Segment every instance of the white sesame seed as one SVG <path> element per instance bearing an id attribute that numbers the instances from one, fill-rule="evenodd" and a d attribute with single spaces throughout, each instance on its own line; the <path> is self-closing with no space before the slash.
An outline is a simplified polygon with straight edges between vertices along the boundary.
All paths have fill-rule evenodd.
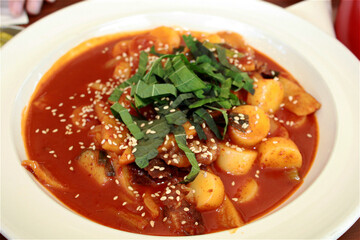
<path id="1" fill-rule="evenodd" d="M 117 200 L 118 198 L 118 196 L 114 196 L 113 200 Z"/>
<path id="2" fill-rule="evenodd" d="M 150 222 L 151 227 L 154 227 L 155 223 L 152 219 Z"/>
<path id="3" fill-rule="evenodd" d="M 79 197 L 79 194 L 78 194 L 74 197 L 77 198 Z"/>

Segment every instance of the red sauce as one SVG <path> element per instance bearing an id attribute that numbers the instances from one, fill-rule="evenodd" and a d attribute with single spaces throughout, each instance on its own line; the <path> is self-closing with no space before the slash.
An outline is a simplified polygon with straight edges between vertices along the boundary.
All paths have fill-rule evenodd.
<path id="1" fill-rule="evenodd" d="M 77 167 L 76 159 L 83 150 L 81 146 L 88 147 L 92 141 L 88 134 L 88 130 L 79 130 L 72 126 L 73 134 L 65 135 L 67 124 L 71 123 L 69 117 L 75 107 L 89 104 L 95 94 L 86 94 L 86 89 L 88 84 L 98 79 L 103 83 L 112 77 L 113 69 L 105 67 L 105 63 L 112 59 L 111 51 L 116 40 L 104 43 L 69 61 L 42 83 L 35 93 L 27 111 L 24 137 L 29 159 L 35 160 L 51 172 L 55 178 L 68 187 L 69 191 L 64 191 L 48 188 L 61 202 L 81 215 L 98 223 L 114 228 L 132 232 L 140 232 L 118 217 L 117 209 L 126 209 L 139 214 L 137 210 L 128 205 L 123 206 L 123 193 L 113 180 L 101 187 L 83 170 Z M 254 166 L 246 176 L 233 176 L 225 173 L 213 166 L 212 170 L 221 178 L 225 186 L 226 192 L 230 199 L 235 195 L 237 189 L 247 177 L 253 177 L 259 169 L 257 181 L 259 188 L 258 197 L 247 203 L 237 204 L 236 208 L 245 222 L 249 222 L 269 212 L 283 202 L 302 184 L 291 180 L 284 172 L 279 170 L 261 169 L 257 159 Z M 306 122 L 302 127 L 297 129 L 283 124 L 289 133 L 289 137 L 296 143 L 303 157 L 303 163 L 298 173 L 303 179 L 310 168 L 315 155 L 318 135 L 315 115 L 306 116 Z M 155 227 L 147 227 L 140 233 L 154 235 L 174 235 L 170 230 L 164 225 L 161 216 L 155 221 Z M 223 230 L 217 223 L 215 218 L 216 210 L 201 213 L 203 218 L 207 233 Z M 275 70 L 284 72 L 286 71 L 269 58 L 257 52 L 255 56 L 262 61 L 266 62 Z M 295 115 L 282 108 L 274 114 L 280 119 L 285 120 Z M 109 51 L 103 52 L 108 47 Z M 44 110 L 47 106 L 51 109 Z M 119 196 L 115 201 L 114 196 Z M 159 189 L 165 187 L 160 185 Z"/>

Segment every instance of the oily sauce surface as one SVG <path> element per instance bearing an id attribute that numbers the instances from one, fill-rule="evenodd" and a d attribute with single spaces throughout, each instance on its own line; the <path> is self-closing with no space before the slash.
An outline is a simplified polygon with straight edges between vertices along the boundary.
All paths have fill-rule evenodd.
<path id="1" fill-rule="evenodd" d="M 89 219 L 110 227 L 131 232 L 138 232 L 119 216 L 118 210 L 125 209 L 140 215 L 140 211 L 133 207 L 123 204 L 126 200 L 122 191 L 113 180 L 100 187 L 84 170 L 77 168 L 76 159 L 90 144 L 92 140 L 88 135 L 88 129 L 82 130 L 70 125 L 71 121 L 69 117 L 77 106 L 89 105 L 94 97 L 94 93 L 87 93 L 88 84 L 99 79 L 105 84 L 112 76 L 114 70 L 105 65 L 112 58 L 111 50 L 116 41 L 110 41 L 95 48 L 71 60 L 42 83 L 35 94 L 27 112 L 24 133 L 26 148 L 30 160 L 35 160 L 50 171 L 55 178 L 68 187 L 67 191 L 56 190 L 50 187 L 47 188 L 62 202 L 71 209 Z M 212 166 L 212 170 L 221 177 L 227 194 L 231 199 L 235 194 L 237 189 L 247 177 L 259 176 L 256 179 L 259 186 L 259 195 L 255 200 L 236 206 L 245 222 L 251 221 L 263 215 L 273 209 L 285 200 L 300 186 L 301 182 L 295 182 L 291 180 L 281 171 L 265 169 L 261 169 L 256 159 L 257 168 L 253 168 L 246 176 L 234 176 L 227 174 Z M 306 123 L 300 128 L 296 129 L 289 126 L 285 126 L 289 133 L 290 137 L 298 146 L 303 158 L 303 165 L 299 170 L 299 175 L 303 178 L 310 168 L 316 151 L 317 139 L 317 125 L 315 116 L 311 115 L 306 117 Z M 147 226 L 141 233 L 155 235 L 174 235 L 163 225 L 161 215 L 155 222 L 154 227 Z M 214 215 L 216 210 L 201 213 L 203 218 L 207 233 L 223 230 L 218 226 Z M 286 71 L 270 59 L 258 52 L 256 56 L 263 61 L 268 63 L 274 70 Z M 282 108 L 274 115 L 280 119 L 285 119 L 294 115 Z"/>

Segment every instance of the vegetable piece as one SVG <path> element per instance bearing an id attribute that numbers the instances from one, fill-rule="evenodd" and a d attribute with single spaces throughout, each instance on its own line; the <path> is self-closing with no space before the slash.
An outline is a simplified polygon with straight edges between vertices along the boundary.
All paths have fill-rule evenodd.
<path id="1" fill-rule="evenodd" d="M 222 139 L 223 137 L 220 132 L 214 120 L 210 114 L 203 108 L 200 108 L 196 110 L 195 113 L 196 114 L 205 121 L 208 126 L 211 130 L 216 136 L 218 139 Z"/>
<path id="2" fill-rule="evenodd" d="M 121 104 L 117 103 L 115 103 L 111 106 L 111 110 L 114 116 L 120 119 L 125 123 L 127 127 L 134 137 L 138 140 L 144 137 L 144 134 L 140 129 L 134 122 L 131 115 L 129 114 L 128 109 L 124 108 Z"/>
<path id="3" fill-rule="evenodd" d="M 127 224 L 128 225 L 140 231 L 144 230 L 149 224 L 148 220 L 147 220 L 139 215 L 137 214 L 135 214 L 127 210 L 123 209 L 116 211 L 116 215 L 121 219 L 121 223 Z"/>
<path id="4" fill-rule="evenodd" d="M 210 106 L 207 105 L 206 107 L 212 110 L 214 110 L 220 112 L 221 112 L 222 115 L 224 119 L 225 124 L 223 133 L 223 137 L 225 136 L 228 128 L 228 121 L 229 123 L 228 115 L 226 110 L 217 108 Z"/>
<path id="5" fill-rule="evenodd" d="M 207 42 L 208 44 L 215 43 L 224 43 L 224 41 L 218 34 L 214 33 L 210 34 L 207 34 L 199 40 L 202 41 L 204 45 L 210 49 L 210 48 L 214 48 L 213 47 L 212 45 L 206 45 Z"/>
<path id="6" fill-rule="evenodd" d="M 92 119 L 91 119 L 84 117 L 84 115 L 87 116 L 84 113 L 88 111 L 89 111 L 90 107 L 88 106 L 79 106 L 73 110 L 72 115 L 71 122 L 72 120 L 73 125 L 81 129 L 88 129 L 93 123 L 97 122 Z"/>
<path id="7" fill-rule="evenodd" d="M 148 139 L 140 141 L 134 150 L 133 149 L 136 163 L 140 168 L 144 168 L 149 164 L 149 160 L 155 158 L 158 154 L 157 148 L 162 144 L 163 140 L 159 138 L 154 138 L 156 139 Z"/>
<path id="8" fill-rule="evenodd" d="M 295 143 L 291 140 L 286 138 L 278 137 L 274 137 L 268 139 L 260 144 L 258 148 L 260 165 L 264 168 L 275 168 L 279 169 L 292 168 L 300 168 L 302 164 L 302 156 L 298 148 Z"/>
<path id="9" fill-rule="evenodd" d="M 234 32 L 230 32 L 226 31 L 227 32 L 219 32 L 217 33 L 226 43 L 228 45 L 240 51 L 240 52 L 244 52 L 251 51 L 251 49 L 246 43 L 242 36 Z"/>
<path id="10" fill-rule="evenodd" d="M 89 150 L 85 150 L 85 151 L 81 153 L 77 162 L 81 168 L 82 168 L 88 173 L 90 178 L 94 179 L 99 185 L 103 185 L 107 183 L 110 179 L 110 178 L 106 176 L 106 172 L 105 165 L 99 164 L 98 159 L 99 161 L 99 151 Z"/>
<path id="11" fill-rule="evenodd" d="M 138 68 L 137 72 L 132 77 L 121 84 L 115 88 L 113 92 L 108 99 L 111 102 L 117 102 L 119 99 L 125 88 L 133 85 L 134 84 L 135 84 L 142 78 L 146 71 L 146 67 L 148 62 L 148 55 L 146 52 L 142 51 L 140 54 Z"/>
<path id="12" fill-rule="evenodd" d="M 180 45 L 181 39 L 178 33 L 173 28 L 164 26 L 161 26 L 150 31 L 149 34 L 154 37 L 155 37 L 155 45 L 157 50 L 161 53 L 163 53 L 172 52 L 174 48 L 178 48 Z"/>
<path id="13" fill-rule="evenodd" d="M 257 152 L 252 150 L 245 150 L 239 151 L 234 148 L 229 147 L 224 144 L 220 144 L 219 146 L 220 150 L 220 153 L 218 158 L 216 162 L 216 165 L 222 170 L 229 174 L 236 175 L 243 175 L 247 173 L 248 173 L 256 159 L 257 155 Z"/>
<path id="14" fill-rule="evenodd" d="M 197 134 L 194 126 L 192 126 L 192 124 L 188 121 L 186 122 L 182 125 L 184 127 L 186 134 L 187 137 L 192 136 L 196 136 Z"/>
<path id="15" fill-rule="evenodd" d="M 258 192 L 258 188 L 259 188 L 257 183 L 253 178 L 250 178 L 246 179 L 244 184 L 238 189 L 236 195 L 235 193 L 235 198 L 239 199 L 236 201 L 239 203 L 243 203 L 248 202 L 252 200 L 257 196 Z"/>
<path id="16" fill-rule="evenodd" d="M 217 224 L 223 227 L 228 229 L 230 228 L 234 228 L 243 226 L 245 224 L 238 212 L 231 201 L 228 197 L 226 194 L 223 203 L 219 208 L 217 211 L 218 213 L 216 217 L 217 219 Z"/>
<path id="17" fill-rule="evenodd" d="M 187 186 L 191 188 L 194 192 L 194 196 L 197 210 L 202 211 L 212 210 L 218 208 L 223 202 L 225 194 L 224 186 L 221 180 L 217 175 L 201 170 L 193 182 L 189 183 Z"/>
<path id="18" fill-rule="evenodd" d="M 136 159 L 135 161 L 137 165 L 141 168 L 146 167 L 151 159 L 155 158 L 158 154 L 157 148 L 163 143 L 165 136 L 169 133 L 171 129 L 165 118 L 161 117 L 160 119 L 153 120 L 151 124 L 146 124 L 143 129 L 143 133 L 145 133 L 145 137 L 137 142 L 139 143 L 134 148 L 133 152 Z"/>
<path id="19" fill-rule="evenodd" d="M 303 116 L 308 115 L 314 112 L 319 109 L 321 105 L 317 100 L 304 90 L 304 89 L 294 82 L 286 78 L 279 76 L 279 79 L 282 84 L 284 88 L 284 98 L 285 108 L 299 116 Z"/>
<path id="20" fill-rule="evenodd" d="M 251 105 L 260 107 L 262 109 L 266 112 L 274 113 L 275 112 L 280 108 L 280 104 L 281 104 L 283 100 L 284 92 L 282 85 L 279 81 L 272 80 L 268 80 L 260 79 L 256 84 L 255 91 L 256 92 L 252 95 L 248 93 L 247 98 L 247 103 Z"/>
<path id="21" fill-rule="evenodd" d="M 190 35 L 186 36 L 187 35 L 183 35 L 183 39 L 186 45 L 190 50 L 195 59 L 204 55 L 210 58 L 212 62 L 217 62 L 215 57 L 212 52 L 203 45 L 203 44 L 196 40 Z"/>
<path id="22" fill-rule="evenodd" d="M 146 208 L 150 214 L 152 218 L 152 219 L 156 219 L 160 214 L 160 208 L 158 204 L 153 200 L 153 197 L 151 197 L 151 193 L 148 191 L 146 191 L 143 196 L 143 198 L 144 204 Z"/>
<path id="23" fill-rule="evenodd" d="M 123 150 L 119 147 L 123 144 L 128 132 L 126 128 L 123 128 L 123 130 L 118 130 L 117 131 L 115 127 L 109 127 L 108 125 L 102 124 L 101 131 L 101 135 L 102 143 L 101 145 L 102 149 L 113 152 L 117 154 L 119 154 L 123 152 Z M 120 135 L 122 136 L 120 138 L 119 134 Z"/>
<path id="24" fill-rule="evenodd" d="M 128 53 L 129 43 L 132 41 L 130 40 L 124 40 L 117 42 L 114 46 L 112 52 L 112 56 L 114 57 L 122 55 L 124 53 Z"/>
<path id="25" fill-rule="evenodd" d="M 176 142 L 179 148 L 184 152 L 190 163 L 192 167 L 190 173 L 184 178 L 184 182 L 188 182 L 193 181 L 198 174 L 200 169 L 199 168 L 198 163 L 196 159 L 195 154 L 188 148 L 186 140 L 186 134 L 184 129 L 182 126 L 178 126 L 173 131 Z"/>
<path id="26" fill-rule="evenodd" d="M 121 61 L 117 63 L 113 73 L 113 77 L 116 79 L 128 79 L 130 76 L 131 72 L 131 68 L 129 63 L 124 61 Z"/>
<path id="27" fill-rule="evenodd" d="M 111 176 L 115 176 L 115 172 L 114 168 L 112 164 L 112 161 L 107 157 L 107 153 L 104 151 L 99 151 L 98 162 L 99 164 L 104 166 L 105 168 L 105 172 L 106 176 L 111 177 Z"/>
<path id="28" fill-rule="evenodd" d="M 30 168 L 39 181 L 45 185 L 49 186 L 50 187 L 62 190 L 67 190 L 67 187 L 66 187 L 57 180 L 45 167 L 41 165 L 37 162 L 32 160 L 26 160 L 22 161 L 21 165 L 27 168 Z"/>
<path id="29" fill-rule="evenodd" d="M 296 168 L 292 168 L 290 169 L 285 171 L 286 176 L 287 175 L 289 179 L 295 182 L 299 182 L 301 181 L 301 177 L 299 175 L 298 169 Z"/>
<path id="30" fill-rule="evenodd" d="M 172 108 L 176 108 L 186 100 L 186 99 L 195 98 L 195 95 L 192 93 L 183 93 L 185 94 L 180 94 L 174 101 L 170 106 Z"/>
<path id="31" fill-rule="evenodd" d="M 94 110 L 98 118 L 98 119 L 102 124 L 115 126 L 116 125 L 116 121 L 113 117 L 109 117 L 112 116 L 112 115 L 108 108 L 106 103 L 102 101 L 100 101 L 96 103 L 94 107 Z"/>
<path id="32" fill-rule="evenodd" d="M 135 158 L 132 152 L 133 148 L 132 147 L 128 147 L 128 149 L 127 147 L 123 153 L 122 153 L 121 157 L 120 157 L 118 162 L 120 166 L 126 165 L 135 161 Z"/>
<path id="33" fill-rule="evenodd" d="M 232 121 L 228 128 L 229 135 L 232 141 L 237 144 L 241 146 L 253 146 L 260 142 L 264 138 L 266 137 L 270 129 L 270 122 L 269 118 L 263 110 L 258 107 L 249 105 L 244 105 L 237 107 L 231 111 L 234 116 Z M 241 126 L 235 122 L 240 120 L 245 117 L 245 115 L 248 116 L 248 123 L 241 124 Z M 238 116 L 239 120 L 236 120 L 237 118 Z"/>
<path id="34" fill-rule="evenodd" d="M 186 66 L 184 62 L 182 57 L 180 55 L 175 57 L 171 60 L 171 61 L 173 69 L 172 73 L 169 76 L 169 78 L 174 85 L 179 91 L 184 93 L 189 92 L 193 92 L 198 90 L 203 89 L 206 87 L 205 83 L 195 74 Z"/>
<path id="35" fill-rule="evenodd" d="M 184 112 L 180 111 L 175 111 L 175 112 L 165 115 L 165 119 L 166 119 L 168 124 L 181 125 L 182 125 L 188 121 Z"/>
<path id="36" fill-rule="evenodd" d="M 116 177 L 120 183 L 119 185 L 126 193 L 131 199 L 135 199 L 136 197 L 133 191 L 135 190 L 131 184 L 131 177 L 129 169 L 130 168 L 126 165 L 121 167 L 117 170 L 117 174 Z"/>
<path id="37" fill-rule="evenodd" d="M 154 84 L 150 85 L 146 83 L 143 81 L 139 81 L 136 86 L 131 90 L 135 89 L 135 94 L 144 99 L 145 98 L 155 97 L 159 96 L 172 95 L 176 97 L 177 96 L 176 89 L 173 84 Z"/>
<path id="38" fill-rule="evenodd" d="M 94 143 L 96 148 L 100 148 L 101 146 L 102 137 L 101 135 L 102 125 L 100 124 L 98 125 L 97 125 L 93 128 L 89 130 L 88 135 L 88 136 L 92 138 L 92 140 Z"/>

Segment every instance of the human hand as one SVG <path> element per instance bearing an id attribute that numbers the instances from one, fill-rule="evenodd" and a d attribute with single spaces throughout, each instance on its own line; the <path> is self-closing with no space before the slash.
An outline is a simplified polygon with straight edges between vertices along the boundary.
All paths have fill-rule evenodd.
<path id="1" fill-rule="evenodd" d="M 16 17 L 21 15 L 25 8 L 28 13 L 32 15 L 36 15 L 39 14 L 44 0 L 9 0 L 8 4 L 11 14 Z M 54 2 L 57 0 L 45 0 L 48 2 Z"/>

